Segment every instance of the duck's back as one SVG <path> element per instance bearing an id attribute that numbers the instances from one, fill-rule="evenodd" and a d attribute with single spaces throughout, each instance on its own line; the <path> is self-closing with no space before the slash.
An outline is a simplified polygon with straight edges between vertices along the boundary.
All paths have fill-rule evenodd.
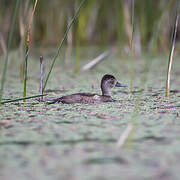
<path id="1" fill-rule="evenodd" d="M 109 96 L 103 96 L 95 94 L 87 93 L 78 93 L 76 94 L 75 94 L 64 96 L 60 98 L 54 100 L 52 103 L 63 103 L 67 104 L 80 103 L 94 103 L 107 102 L 111 102 L 114 100 Z"/>

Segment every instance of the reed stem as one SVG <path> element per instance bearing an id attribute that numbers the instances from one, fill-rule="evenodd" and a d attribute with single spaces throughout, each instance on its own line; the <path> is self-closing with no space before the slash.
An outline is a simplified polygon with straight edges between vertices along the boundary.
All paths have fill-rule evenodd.
<path id="1" fill-rule="evenodd" d="M 39 95 L 36 95 L 27 97 L 19 98 L 11 100 L 8 100 L 0 102 L 0 104 L 11 103 L 9 102 L 14 102 L 26 99 L 30 99 L 43 96 L 46 96 L 46 94 L 41 95 L 43 94 Z"/>
<path id="2" fill-rule="evenodd" d="M 134 18 L 134 0 L 132 0 L 131 5 L 131 27 L 132 29 L 130 43 L 130 47 L 132 59 L 131 60 L 131 64 L 130 77 L 131 75 L 130 82 L 130 92 L 134 91 L 133 90 L 133 85 L 134 71 L 134 59 L 133 61 L 134 55 L 134 48 L 133 44 L 134 32 L 135 27 Z"/>
<path id="3" fill-rule="evenodd" d="M 43 87 L 43 93 L 45 89 L 49 78 L 53 68 L 56 60 L 62 48 L 62 46 L 67 37 L 68 33 L 75 21 L 78 15 L 81 8 L 86 1 L 87 0 L 82 0 L 78 8 L 77 7 L 77 11 L 76 11 L 74 16 L 67 27 L 67 28 L 63 37 L 63 38 L 59 44 L 58 49 L 52 61 L 52 64 L 51 65 L 47 76 Z"/>
<path id="4" fill-rule="evenodd" d="M 166 87 L 166 97 L 169 97 L 170 89 L 170 85 L 171 71 L 172 63 L 174 54 L 175 46 L 176 37 L 178 24 L 179 18 L 179 11 L 178 13 L 179 8 L 178 5 L 175 13 L 175 19 L 173 29 L 171 41 L 170 51 L 169 55 L 168 66 L 167 74 Z"/>
<path id="5" fill-rule="evenodd" d="M 34 5 L 30 18 L 28 26 L 27 34 L 25 51 L 26 51 L 25 53 L 24 68 L 24 86 L 23 97 L 25 98 L 26 97 L 27 87 L 27 72 L 28 62 L 29 52 L 30 46 L 31 32 L 32 24 L 35 11 L 38 0 L 36 0 L 34 4 Z M 24 101 L 25 102 L 26 99 L 24 99 Z"/>
<path id="6" fill-rule="evenodd" d="M 26 97 L 27 81 L 27 66 L 28 60 L 29 50 L 29 46 L 26 46 L 26 50 L 24 64 L 24 86 L 23 97 Z"/>
<path id="7" fill-rule="evenodd" d="M 43 56 L 40 56 L 40 94 L 43 94 L 43 89 L 44 75 L 44 63 Z M 41 96 L 40 99 L 41 102 L 43 100 L 43 96 Z"/>
<path id="8" fill-rule="evenodd" d="M 18 11 L 20 4 L 20 0 L 16 0 L 16 4 L 15 9 L 13 14 L 12 23 L 10 27 L 10 30 L 8 38 L 7 50 L 6 54 L 5 59 L 3 70 L 1 82 L 0 97 L 0 102 L 1 102 L 3 94 L 5 81 L 6 79 L 6 75 L 8 62 L 8 58 L 9 50 L 11 46 L 13 34 L 15 27 L 16 19 Z"/>

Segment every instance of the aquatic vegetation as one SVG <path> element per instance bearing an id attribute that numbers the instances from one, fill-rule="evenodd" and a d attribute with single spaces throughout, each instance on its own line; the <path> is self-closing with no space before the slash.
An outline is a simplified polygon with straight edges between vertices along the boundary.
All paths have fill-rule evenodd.
<path id="1" fill-rule="evenodd" d="M 0 163 L 3 168 L 1 172 L 1 177 L 11 178 L 10 170 L 16 170 L 16 178 L 25 177 L 27 171 L 35 178 L 43 178 L 49 172 L 49 178 L 60 177 L 69 177 L 69 173 L 74 176 L 86 179 L 86 177 L 94 178 L 98 176 L 104 178 L 109 178 L 115 175 L 124 179 L 128 178 L 141 179 L 145 177 L 155 179 L 162 176 L 172 179 L 179 179 L 176 175 L 179 170 L 180 159 L 179 154 L 180 139 L 179 132 L 180 127 L 179 118 L 180 100 L 179 81 L 176 77 L 179 73 L 180 63 L 176 63 L 171 77 L 173 82 L 170 100 L 164 97 L 165 90 L 164 83 L 166 77 L 162 75 L 166 70 L 166 64 L 164 63 L 164 57 L 152 57 L 151 66 L 147 69 L 146 57 L 139 59 L 135 65 L 135 76 L 140 78 L 134 78 L 134 92 L 132 93 L 127 89 L 113 89 L 113 97 L 120 101 L 114 102 L 90 105 L 86 104 L 76 104 L 72 105 L 60 104 L 56 104 L 48 105 L 44 102 L 40 102 L 34 99 L 27 100 L 26 103 L 18 102 L 5 104 L 1 107 L 0 120 L 0 129 L 1 133 L 0 144 Z M 74 71 L 71 69 L 65 71 L 60 61 L 57 62 L 48 85 L 47 93 L 49 98 L 55 98 L 60 96 L 77 92 L 89 92 L 100 93 L 99 85 L 102 75 L 107 72 L 112 74 L 126 84 L 128 84 L 129 78 L 127 70 L 131 60 L 126 59 L 126 63 L 119 61 L 119 57 L 109 57 L 114 63 L 110 66 L 108 60 L 97 66 L 89 72 L 74 75 Z M 14 98 L 22 94 L 22 90 L 17 71 L 12 71 L 8 73 L 6 90 L 3 98 Z M 39 66 L 33 66 L 38 62 L 30 56 L 29 67 L 30 67 L 28 88 L 32 89 L 29 93 L 34 94 L 39 91 Z M 119 151 L 116 146 L 117 142 L 129 123 L 132 123 L 132 119 L 135 115 L 134 128 L 126 144 L 122 146 Z M 17 68 L 18 64 L 9 64 L 13 68 Z M 38 174 L 34 174 L 34 168 L 38 169 Z M 108 168 L 109 172 L 104 172 L 104 168 Z M 169 160 L 173 165 L 169 167 Z M 129 173 L 123 173 L 120 169 Z M 135 114 L 137 108 L 138 112 Z M 145 169 L 147 173 L 144 174 Z"/>
<path id="2" fill-rule="evenodd" d="M 0 175 L 1 179 L 26 179 L 28 174 L 30 179 L 115 179 L 121 177 L 121 179 L 179 179 L 180 151 L 180 125 L 179 121 L 180 113 L 180 105 L 179 74 L 180 64 L 178 60 L 171 76 L 172 87 L 170 91 L 170 74 L 179 17 L 177 6 L 174 27 L 171 27 L 172 22 L 166 23 L 167 17 L 171 17 L 170 9 L 176 7 L 174 0 L 167 2 L 163 1 L 155 4 L 150 1 L 137 1 L 133 0 L 122 2 L 118 1 L 114 2 L 106 1 L 101 2 L 84 0 L 70 1 L 39 1 L 40 5 L 37 9 L 38 14 L 35 25 L 36 32 L 31 38 L 32 22 L 38 0 L 32 1 L 22 1 L 19 16 L 20 31 L 25 32 L 22 16 L 26 14 L 25 20 L 29 19 L 25 48 L 24 65 L 24 86 L 23 90 L 17 70 L 20 66 L 19 57 L 16 51 L 9 53 L 12 59 L 8 64 L 8 55 L 11 44 L 14 27 L 20 1 L 16 0 L 16 5 L 8 39 L 8 46 L 2 75 L 0 97 Z M 158 50 L 167 46 L 166 38 L 170 28 L 174 28 L 169 58 L 169 69 L 167 75 L 167 82 L 166 95 L 172 95 L 168 99 L 164 96 L 165 92 L 164 83 L 166 79 L 164 75 L 166 68 L 164 61 L 165 57 L 152 55 L 141 56 L 141 44 L 144 50 Z M 102 103 L 82 104 L 73 99 L 74 104 L 58 104 L 48 103 L 55 99 L 61 102 L 72 96 L 65 96 L 79 92 L 78 96 L 99 98 Z M 51 50 L 34 47 L 35 52 L 30 53 L 30 39 L 43 38 L 43 34 L 47 34 L 48 47 L 53 35 L 54 44 L 58 44 L 58 48 Z M 130 84 L 128 88 L 120 89 L 114 88 L 112 100 L 110 88 L 121 85 L 113 78 L 126 84 Z M 23 48 L 24 35 L 20 33 L 20 48 Z M 59 53 L 66 54 L 66 60 L 60 62 Z M 95 46 L 98 42 L 107 43 L 109 47 Z M 48 67 L 47 75 L 44 82 L 44 66 Z M 67 38 L 69 50 L 62 48 Z M 59 34 L 52 31 L 52 27 L 56 27 L 59 31 L 63 30 Z M 101 80 L 102 96 L 98 96 L 101 92 L 99 86 Z M 88 42 L 92 43 L 93 47 L 85 46 Z M 160 33 L 165 26 L 167 33 Z M 42 23 L 41 32 L 36 29 Z M 79 22 L 71 29 L 77 18 Z M 42 44 L 43 40 L 39 39 L 37 45 Z M 87 64 L 87 58 L 94 60 Z M 40 68 L 37 64 L 40 56 Z M 7 65 L 10 70 L 6 75 Z M 42 10 L 44 4 L 43 10 L 48 13 L 43 14 Z M 113 74 L 107 76 L 101 77 L 105 74 Z M 41 20 L 41 13 L 43 17 L 43 24 Z M 19 40 L 15 40 L 16 47 Z M 78 17 L 81 8 L 82 14 Z M 6 6 L 5 1 L 1 5 Z M 60 43 L 58 37 L 62 37 Z M 163 6 L 168 9 L 163 10 Z M 61 4 L 61 8 L 57 7 Z M 2 15 L 0 11 L 0 19 Z"/>

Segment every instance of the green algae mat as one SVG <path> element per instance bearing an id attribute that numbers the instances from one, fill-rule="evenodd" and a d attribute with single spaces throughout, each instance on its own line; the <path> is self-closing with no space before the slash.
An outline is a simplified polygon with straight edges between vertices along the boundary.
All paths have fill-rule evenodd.
<path id="1" fill-rule="evenodd" d="M 49 105 L 44 102 L 39 102 L 35 99 L 27 100 L 26 103 L 20 102 L 4 104 L 0 108 L 0 179 L 5 180 L 28 180 L 37 180 L 64 179 L 68 180 L 117 179 L 131 180 L 152 179 L 175 180 L 180 178 L 179 172 L 180 166 L 180 64 L 178 58 L 174 60 L 173 65 L 171 81 L 171 89 L 170 98 L 165 98 L 165 88 L 167 61 L 167 57 L 142 57 L 133 61 L 122 57 L 115 56 L 111 56 L 93 69 L 87 72 L 74 74 L 72 63 L 69 68 L 64 68 L 62 60 L 58 60 L 48 83 L 46 91 L 49 99 L 77 92 L 84 92 L 101 93 L 100 88 L 100 81 L 103 75 L 108 73 L 114 75 L 118 81 L 128 86 L 127 88 L 114 88 L 112 92 L 114 99 L 119 100 L 113 103 L 91 104 L 76 104 L 72 105 L 58 104 L 53 104 Z M 22 97 L 23 85 L 19 77 L 19 62 L 17 56 L 12 56 L 8 66 L 8 73 L 5 90 L 4 99 L 13 99 L 18 97 Z M 32 56 L 29 61 L 28 84 L 28 95 L 33 95 L 38 94 L 39 86 L 39 61 Z M 117 147 L 117 143 L 129 124 L 133 124 L 133 128 L 124 145 L 120 148 Z M 87 60 L 84 55 L 84 60 L 81 61 L 81 65 L 85 64 Z M 131 81 L 133 85 L 132 94 L 129 88 Z M 47 59 L 46 64 L 46 73 L 48 70 L 49 63 Z M 2 72 L 2 64 L 0 68 Z"/>

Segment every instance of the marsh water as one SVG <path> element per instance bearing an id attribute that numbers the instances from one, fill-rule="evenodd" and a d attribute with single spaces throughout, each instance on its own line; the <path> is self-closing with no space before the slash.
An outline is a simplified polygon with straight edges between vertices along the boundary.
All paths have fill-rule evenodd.
<path id="1" fill-rule="evenodd" d="M 69 67 L 64 68 L 62 56 L 57 60 L 46 89 L 47 96 L 44 98 L 56 98 L 60 96 L 77 92 L 84 92 L 101 93 L 100 88 L 100 81 L 102 76 L 107 73 L 112 74 L 122 83 L 127 85 L 127 88 L 113 88 L 113 98 L 119 101 L 111 103 L 93 104 L 76 104 L 72 105 L 60 104 L 53 104 L 49 105 L 44 102 L 39 102 L 34 99 L 27 100 L 26 103 L 18 102 L 5 104 L 0 107 L 0 179 L 5 180 L 15 179 L 20 180 L 26 179 L 33 180 L 44 179 L 42 180 L 57 179 L 75 180 L 84 179 L 121 179 L 132 180 L 151 179 L 176 180 L 180 179 L 179 171 L 180 166 L 180 62 L 178 58 L 174 59 L 171 80 L 171 89 L 170 98 L 165 98 L 165 87 L 167 63 L 167 56 L 145 56 L 131 60 L 126 57 L 121 57 L 114 55 L 109 57 L 91 70 L 81 73 L 74 73 L 74 64 L 70 63 Z M 23 83 L 21 82 L 19 72 L 20 62 L 16 53 L 10 56 L 5 89 L 3 99 L 12 99 L 23 96 Z M 39 94 L 39 77 L 40 71 L 38 58 L 31 56 L 28 62 L 28 87 L 27 94 L 32 95 Z M 120 148 L 117 147 L 117 142 L 130 122 L 133 126 L 133 129 L 124 145 Z M 86 64 L 89 60 L 85 54 L 80 61 L 80 66 Z M 47 74 L 50 65 L 49 56 L 45 56 Z M 2 72 L 2 63 L 3 59 L 1 57 L 1 64 L 0 69 Z M 130 84 L 132 83 L 132 93 L 130 93 Z"/>

